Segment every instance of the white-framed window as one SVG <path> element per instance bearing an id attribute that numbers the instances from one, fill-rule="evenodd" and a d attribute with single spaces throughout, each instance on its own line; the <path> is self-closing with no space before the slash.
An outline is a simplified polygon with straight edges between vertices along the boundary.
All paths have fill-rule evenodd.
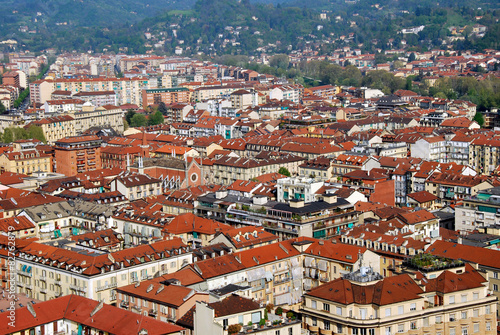
<path id="1" fill-rule="evenodd" d="M 468 335 L 468 328 L 469 327 L 465 326 L 463 328 L 462 326 L 461 333 L 463 335 Z"/>
<path id="2" fill-rule="evenodd" d="M 449 335 L 456 335 L 455 328 L 450 328 L 449 331 Z"/>
<path id="3" fill-rule="evenodd" d="M 385 315 L 386 317 L 391 316 L 391 308 L 386 308 L 385 311 Z"/>
<path id="4" fill-rule="evenodd" d="M 398 313 L 399 315 L 404 314 L 404 306 L 398 306 Z"/>
<path id="5" fill-rule="evenodd" d="M 398 327 L 398 333 L 404 333 L 404 324 L 399 324 Z"/>
<path id="6" fill-rule="evenodd" d="M 336 307 L 336 314 L 338 315 L 342 315 L 342 308 L 340 307 Z"/>
<path id="7" fill-rule="evenodd" d="M 455 296 L 450 296 L 449 299 L 449 304 L 454 304 L 455 302 Z"/>
<path id="8" fill-rule="evenodd" d="M 479 333 L 479 328 L 480 330 L 479 323 L 474 323 L 473 326 L 473 332 L 475 333 Z"/>
<path id="9" fill-rule="evenodd" d="M 411 303 L 410 307 L 410 311 L 415 311 L 416 309 L 416 303 Z"/>
<path id="10" fill-rule="evenodd" d="M 461 301 L 462 303 L 467 302 L 467 295 L 466 294 L 462 294 L 461 297 Z"/>

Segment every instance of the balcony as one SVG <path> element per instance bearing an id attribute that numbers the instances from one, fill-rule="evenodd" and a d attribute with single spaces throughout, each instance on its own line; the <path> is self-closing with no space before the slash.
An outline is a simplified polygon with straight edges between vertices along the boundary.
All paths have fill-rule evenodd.
<path id="1" fill-rule="evenodd" d="M 96 292 L 105 291 L 103 290 L 113 289 L 117 287 L 117 283 L 109 283 L 111 284 L 107 284 L 100 286 L 96 287 L 95 290 Z"/>
<path id="2" fill-rule="evenodd" d="M 70 284 L 69 287 L 72 290 L 86 293 L 87 289 L 86 287 L 77 286 L 77 285 Z"/>
<path id="3" fill-rule="evenodd" d="M 40 275 L 39 280 L 42 281 L 46 282 L 47 281 L 47 277 L 45 276 L 41 276 Z"/>

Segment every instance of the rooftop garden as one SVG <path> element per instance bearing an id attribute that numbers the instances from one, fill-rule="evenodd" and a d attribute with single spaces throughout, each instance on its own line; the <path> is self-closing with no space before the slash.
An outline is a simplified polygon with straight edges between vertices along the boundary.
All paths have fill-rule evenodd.
<path id="1" fill-rule="evenodd" d="M 406 266 L 427 272 L 432 271 L 453 268 L 463 266 L 464 262 L 460 260 L 456 260 L 450 259 L 445 257 L 437 256 L 427 253 L 422 253 L 414 256 L 405 260 L 404 263 Z"/>

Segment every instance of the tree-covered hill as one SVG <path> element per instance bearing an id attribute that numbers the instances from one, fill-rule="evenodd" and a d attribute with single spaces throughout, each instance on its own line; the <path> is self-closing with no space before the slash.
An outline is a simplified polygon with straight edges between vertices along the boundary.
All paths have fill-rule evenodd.
<path id="1" fill-rule="evenodd" d="M 437 4 L 429 0 L 361 0 L 355 1 L 335 0 L 320 0 L 307 2 L 291 0 L 281 2 L 274 0 L 199 0 L 195 1 L 163 0 L 44 0 L 8 0 L 3 3 L 4 11 L 0 18 L 0 34 L 6 38 L 15 39 L 21 48 L 33 51 L 55 48 L 59 51 L 125 51 L 131 53 L 143 53 L 149 50 L 159 53 L 173 53 L 178 48 L 182 48 L 185 54 L 255 54 L 262 51 L 270 53 L 309 49 L 324 55 L 338 47 L 349 46 L 372 52 L 378 49 L 400 48 L 404 45 L 418 49 L 441 47 L 451 36 L 450 26 L 471 26 L 477 23 L 488 26 L 488 31 L 484 38 L 476 38 L 466 29 L 467 39 L 455 42 L 458 48 L 471 49 L 498 48 L 499 12 L 498 3 L 479 0 L 462 1 L 458 5 L 450 0 L 443 0 Z M 417 34 L 400 34 L 401 29 L 414 27 L 424 25 L 425 29 Z M 152 34 L 148 41 L 145 32 Z"/>

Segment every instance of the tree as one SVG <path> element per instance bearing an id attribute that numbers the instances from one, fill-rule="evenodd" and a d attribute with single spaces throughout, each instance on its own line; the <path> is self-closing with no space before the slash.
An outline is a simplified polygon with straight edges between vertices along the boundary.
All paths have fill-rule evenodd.
<path id="1" fill-rule="evenodd" d="M 37 139 L 45 143 L 47 142 L 42 128 L 38 126 L 34 125 L 31 125 L 28 129 L 28 137 L 33 139 Z"/>
<path id="2" fill-rule="evenodd" d="M 5 106 L 4 106 L 2 102 L 0 102 L 0 114 L 4 114 L 8 113 L 8 112 Z"/>
<path id="3" fill-rule="evenodd" d="M 130 127 L 128 122 L 126 121 L 128 120 L 123 120 L 124 127 L 124 131 L 126 131 Z"/>
<path id="4" fill-rule="evenodd" d="M 412 52 L 409 57 L 408 60 L 410 62 L 412 62 L 416 60 L 416 56 L 414 52 Z"/>
<path id="5" fill-rule="evenodd" d="M 14 136 L 12 130 L 10 128 L 6 128 L 4 131 L 3 136 L 3 142 L 6 143 L 10 143 L 14 141 Z"/>
<path id="6" fill-rule="evenodd" d="M 160 114 L 167 115 L 168 111 L 168 110 L 164 102 L 160 102 L 158 106 L 158 111 L 162 113 Z"/>
<path id="7" fill-rule="evenodd" d="M 149 116 L 148 124 L 150 125 L 154 125 L 163 124 L 164 122 L 164 117 L 162 113 L 158 110 L 153 114 Z"/>
<path id="8" fill-rule="evenodd" d="M 144 115 L 136 113 L 132 118 L 130 124 L 130 126 L 135 127 L 141 127 L 146 125 L 147 123 L 146 117 Z"/>
<path id="9" fill-rule="evenodd" d="M 290 177 L 291 175 L 289 171 L 286 167 L 281 167 L 278 172 L 280 174 Z"/>
<path id="10" fill-rule="evenodd" d="M 131 121 L 133 117 L 136 113 L 134 110 L 130 109 L 128 110 L 127 111 L 127 112 L 125 116 L 125 118 L 129 125 L 131 124 Z"/>
<path id="11" fill-rule="evenodd" d="M 272 56 L 269 61 L 269 65 L 276 68 L 287 69 L 289 64 L 289 59 L 288 55 L 284 54 L 279 54 Z"/>
<path id="12" fill-rule="evenodd" d="M 484 116 L 481 114 L 483 113 L 477 112 L 474 117 L 473 120 L 477 122 L 480 126 L 483 126 L 484 122 Z"/>

